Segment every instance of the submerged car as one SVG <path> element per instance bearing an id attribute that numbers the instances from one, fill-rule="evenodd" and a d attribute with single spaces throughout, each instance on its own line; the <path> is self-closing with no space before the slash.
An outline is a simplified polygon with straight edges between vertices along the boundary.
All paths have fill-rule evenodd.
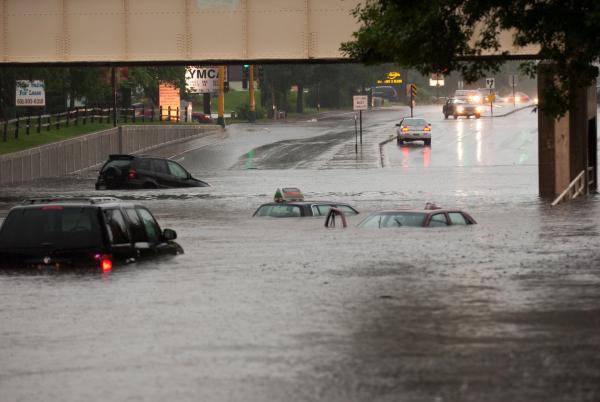
<path id="1" fill-rule="evenodd" d="M 456 120 L 460 116 L 480 118 L 482 110 L 482 106 L 455 98 L 449 98 L 443 106 L 443 111 L 444 117 L 446 120 L 449 116 L 453 116 Z"/>
<path id="2" fill-rule="evenodd" d="M 282 188 L 281 190 L 277 189 L 274 202 L 260 205 L 254 213 L 253 217 L 273 217 L 278 218 L 299 217 L 326 216 L 332 208 L 337 208 L 343 211 L 347 215 L 356 215 L 360 212 L 348 204 L 331 201 L 305 201 L 303 195 L 299 189 L 295 188 Z"/>
<path id="3" fill-rule="evenodd" d="M 128 263 L 164 255 L 175 255 L 184 253 L 182 247 L 174 241 L 178 237 L 173 229 L 161 229 L 151 212 L 144 206 L 136 203 L 126 202 L 114 197 L 90 197 L 92 198 L 29 199 L 10 210 L 0 229 L 0 267 L 7 268 L 65 269 L 72 268 L 94 268 L 109 272 L 115 264 Z"/>
<path id="4" fill-rule="evenodd" d="M 401 146 L 404 142 L 423 141 L 425 145 L 431 145 L 431 124 L 427 123 L 425 119 L 421 118 L 413 118 L 405 117 L 397 125 L 397 143 Z"/>
<path id="5" fill-rule="evenodd" d="M 117 189 L 149 189 L 166 188 L 189 187 L 205 187 L 210 185 L 201 180 L 195 178 L 184 168 L 176 162 L 167 159 L 146 155 L 112 154 L 101 168 L 95 186 L 96 190 Z"/>
<path id="6" fill-rule="evenodd" d="M 358 227 L 365 228 L 381 228 L 404 227 L 442 227 L 454 225 L 467 225 L 476 224 L 476 221 L 467 213 L 458 209 L 449 209 L 441 208 L 429 203 L 421 210 L 400 209 L 379 211 L 371 214 L 357 225 Z"/>

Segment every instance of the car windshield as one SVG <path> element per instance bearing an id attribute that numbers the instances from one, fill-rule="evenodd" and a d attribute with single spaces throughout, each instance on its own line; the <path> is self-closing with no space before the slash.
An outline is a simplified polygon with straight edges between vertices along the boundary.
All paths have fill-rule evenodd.
<path id="1" fill-rule="evenodd" d="M 413 119 L 404 119 L 402 122 L 403 125 L 410 126 L 417 126 L 422 127 L 426 125 L 427 124 L 425 120 L 423 119 L 415 118 Z"/>
<path id="2" fill-rule="evenodd" d="M 424 213 L 414 212 L 387 212 L 383 213 L 378 213 L 370 215 L 357 226 L 364 228 L 384 228 L 408 226 L 409 227 L 419 227 L 423 226 L 425 215 Z"/>
<path id="3" fill-rule="evenodd" d="M 98 223 L 98 216 L 95 209 L 82 207 L 49 205 L 36 208 L 19 209 L 11 212 L 4 222 L 0 234 L 0 249 L 33 249 L 38 248 L 61 249 L 77 249 L 89 247 L 99 247 L 102 243 L 101 229 Z"/>
<path id="4" fill-rule="evenodd" d="M 296 205 L 282 204 L 273 204 L 269 205 L 265 205 L 261 206 L 255 214 L 255 216 L 259 216 L 276 217 L 300 217 L 301 215 L 300 207 Z"/>

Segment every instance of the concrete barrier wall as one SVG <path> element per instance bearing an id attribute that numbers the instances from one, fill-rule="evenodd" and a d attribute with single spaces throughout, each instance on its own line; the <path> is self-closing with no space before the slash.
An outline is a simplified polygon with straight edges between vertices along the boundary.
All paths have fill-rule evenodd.
<path id="1" fill-rule="evenodd" d="M 132 153 L 149 150 L 169 143 L 193 137 L 214 134 L 222 129 L 216 126 L 183 126 L 145 125 L 143 126 L 123 126 L 102 131 L 18 152 L 0 156 L 0 185 L 22 182 L 47 177 L 58 177 L 100 164 L 106 160 L 109 154 L 120 153 Z"/>

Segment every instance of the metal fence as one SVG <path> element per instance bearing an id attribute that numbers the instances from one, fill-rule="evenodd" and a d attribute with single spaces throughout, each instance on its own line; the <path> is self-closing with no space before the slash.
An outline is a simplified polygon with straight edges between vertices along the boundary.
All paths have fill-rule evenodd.
<path id="1" fill-rule="evenodd" d="M 4 185 L 48 177 L 58 177 L 100 164 L 107 159 L 109 154 L 118 153 L 132 153 L 150 150 L 159 146 L 193 137 L 210 135 L 222 131 L 219 126 L 179 125 L 168 126 L 162 125 L 132 125 L 130 126 L 121 126 L 94 133 L 17 152 L 0 156 L 0 185 Z"/>

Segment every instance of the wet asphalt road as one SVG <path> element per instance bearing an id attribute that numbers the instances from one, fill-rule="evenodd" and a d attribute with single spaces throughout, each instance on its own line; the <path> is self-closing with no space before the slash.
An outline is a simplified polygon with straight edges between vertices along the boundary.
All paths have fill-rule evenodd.
<path id="1" fill-rule="evenodd" d="M 264 401 L 600 401 L 600 270 L 599 204 L 596 196 L 552 209 L 537 197 L 536 116 L 524 111 L 496 119 L 445 121 L 436 107 L 424 107 L 417 110 L 433 123 L 432 148 L 414 144 L 398 147 L 394 141 L 383 146 L 383 166 L 379 157 L 379 142 L 390 135 L 404 108 L 366 113 L 363 150 L 354 155 L 354 122 L 350 113 L 312 121 L 232 126 L 216 139 L 191 141 L 187 154 L 180 145 L 161 150 L 213 185 L 209 188 L 103 193 L 145 202 L 164 226 L 176 229 L 186 254 L 175 258 L 126 266 L 107 274 L 44 273 L 0 276 L 0 401 L 162 401 L 167 400 Z M 320 219 L 255 220 L 249 216 L 260 203 L 270 201 L 277 186 L 299 186 L 308 198 L 348 201 L 362 212 L 351 223 L 380 208 L 421 206 L 428 201 L 466 209 L 479 223 L 468 228 L 379 230 L 325 230 Z M 50 194 L 93 195 L 94 170 L 76 175 L 1 189 L 0 216 L 25 196 Z"/>

